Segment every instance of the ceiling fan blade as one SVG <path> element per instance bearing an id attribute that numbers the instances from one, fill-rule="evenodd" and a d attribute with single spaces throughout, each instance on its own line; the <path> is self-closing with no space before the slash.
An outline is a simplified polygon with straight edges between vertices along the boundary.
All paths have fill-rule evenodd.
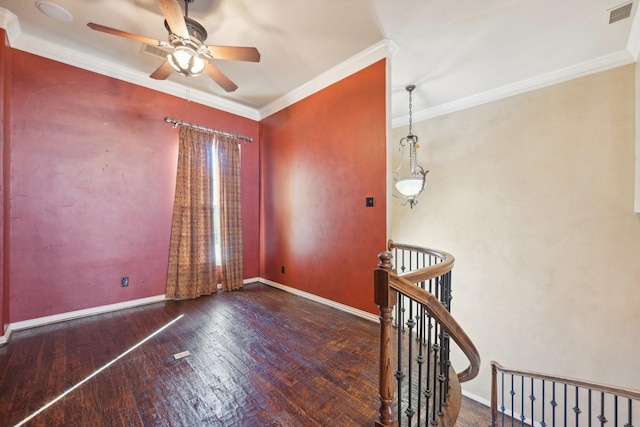
<path id="1" fill-rule="evenodd" d="M 130 33 L 101 25 L 93 23 L 86 24 L 93 30 L 102 32 L 126 38 L 135 40 L 152 45 L 159 46 L 164 44 L 161 41 L 143 36 Z"/>
<path id="2" fill-rule="evenodd" d="M 168 61 L 164 61 L 150 76 L 152 78 L 158 80 L 164 80 L 169 77 L 169 76 L 174 70 L 170 63 Z"/>
<path id="3" fill-rule="evenodd" d="M 234 83 L 223 73 L 216 67 L 210 63 L 206 63 L 204 71 L 207 75 L 226 91 L 231 93 L 237 89 L 237 85 Z"/>
<path id="4" fill-rule="evenodd" d="M 172 32 L 180 37 L 186 39 L 190 39 L 189 33 L 184 18 L 182 9 L 177 0 L 158 0 L 163 14 Z"/>
<path id="5" fill-rule="evenodd" d="M 254 47 L 245 47 L 223 46 L 207 46 L 208 52 L 214 59 L 233 60 L 255 62 L 259 62 L 261 57 L 259 51 Z"/>

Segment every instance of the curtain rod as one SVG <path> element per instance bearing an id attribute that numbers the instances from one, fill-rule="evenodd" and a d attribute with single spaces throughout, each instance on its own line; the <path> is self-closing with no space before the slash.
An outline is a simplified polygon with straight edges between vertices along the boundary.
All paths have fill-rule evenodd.
<path id="1" fill-rule="evenodd" d="M 254 138 L 228 132 L 191 123 L 182 121 L 168 117 L 165 117 L 164 121 L 173 124 L 174 129 L 178 126 L 185 126 L 213 133 L 231 137 L 244 140 L 244 142 L 253 142 Z"/>

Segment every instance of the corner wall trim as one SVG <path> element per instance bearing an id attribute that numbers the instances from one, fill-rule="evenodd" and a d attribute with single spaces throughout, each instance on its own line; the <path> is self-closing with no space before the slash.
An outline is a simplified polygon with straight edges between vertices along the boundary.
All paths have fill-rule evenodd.
<path id="1" fill-rule="evenodd" d="M 635 127 L 635 153 L 634 190 L 634 211 L 636 214 L 640 214 L 640 64 L 636 63 L 635 74 L 635 115 L 634 119 Z"/>
<path id="2" fill-rule="evenodd" d="M 375 315 L 337 302 L 294 288 L 263 278 L 260 278 L 256 281 L 284 291 L 319 303 L 370 321 L 377 323 L 379 322 L 379 317 Z"/>
<path id="3" fill-rule="evenodd" d="M 22 33 L 21 28 L 17 16 L 11 12 L 3 8 L 0 8 L 0 27 L 5 29 L 7 36 L 8 42 L 11 47 L 12 41 Z"/>
<path id="4" fill-rule="evenodd" d="M 8 343 L 12 332 L 11 326 L 9 325 L 5 326 L 4 335 L 0 336 L 0 346 L 2 346 Z"/>
<path id="5" fill-rule="evenodd" d="M 74 319 L 84 317 L 145 305 L 165 301 L 166 299 L 165 295 L 159 295 L 150 297 L 127 301 L 118 303 L 95 307 L 48 316 L 12 323 L 9 326 L 9 330 L 16 331 Z"/>

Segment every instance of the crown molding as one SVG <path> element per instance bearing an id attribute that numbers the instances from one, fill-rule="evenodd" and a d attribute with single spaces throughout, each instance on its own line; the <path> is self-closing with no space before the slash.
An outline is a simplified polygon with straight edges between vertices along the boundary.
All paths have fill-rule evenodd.
<path id="1" fill-rule="evenodd" d="M 627 41 L 627 45 L 626 47 L 635 60 L 637 60 L 640 53 L 640 17 L 637 11 L 637 2 L 634 2 L 633 8 L 635 9 L 632 22 L 628 40 Z"/>
<path id="2" fill-rule="evenodd" d="M 419 111 L 413 113 L 413 121 L 417 122 L 473 107 L 523 93 L 550 86 L 584 76 L 604 71 L 635 62 L 633 55 L 627 49 L 592 60 L 564 68 L 528 79 L 464 98 Z M 392 128 L 408 125 L 409 117 L 407 115 L 392 120 Z"/>
<path id="3" fill-rule="evenodd" d="M 392 40 L 384 39 L 337 65 L 308 82 L 272 102 L 259 110 L 261 118 L 265 118 L 321 90 L 343 79 L 384 58 L 390 58 L 398 51 L 398 47 Z"/>
<path id="4" fill-rule="evenodd" d="M 14 14 L 0 7 L 0 24 L 7 32 L 10 44 L 13 48 L 83 69 L 182 98 L 186 95 L 184 85 L 169 81 L 159 81 L 151 79 L 146 74 L 121 66 L 115 67 L 112 62 L 62 46 L 22 33 L 18 19 Z M 334 67 L 308 82 L 281 97 L 259 110 L 195 89 L 190 89 L 188 97 L 191 101 L 253 120 L 258 121 L 299 101 L 353 74 L 383 58 L 391 58 L 399 48 L 393 41 L 384 39 Z"/>
<path id="5" fill-rule="evenodd" d="M 14 39 L 18 37 L 22 33 L 21 28 L 17 16 L 11 12 L 3 8 L 0 8 L 0 28 L 4 28 L 7 34 L 7 38 L 10 46 L 12 45 Z"/>

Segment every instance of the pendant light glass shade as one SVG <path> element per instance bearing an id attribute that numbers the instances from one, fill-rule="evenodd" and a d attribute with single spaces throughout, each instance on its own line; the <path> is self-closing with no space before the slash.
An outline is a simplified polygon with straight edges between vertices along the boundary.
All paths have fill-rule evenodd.
<path id="1" fill-rule="evenodd" d="M 409 177 L 398 179 L 396 183 L 396 188 L 403 196 L 408 197 L 414 197 L 418 195 L 422 192 L 425 182 L 424 176 L 416 176 L 414 177 Z"/>

